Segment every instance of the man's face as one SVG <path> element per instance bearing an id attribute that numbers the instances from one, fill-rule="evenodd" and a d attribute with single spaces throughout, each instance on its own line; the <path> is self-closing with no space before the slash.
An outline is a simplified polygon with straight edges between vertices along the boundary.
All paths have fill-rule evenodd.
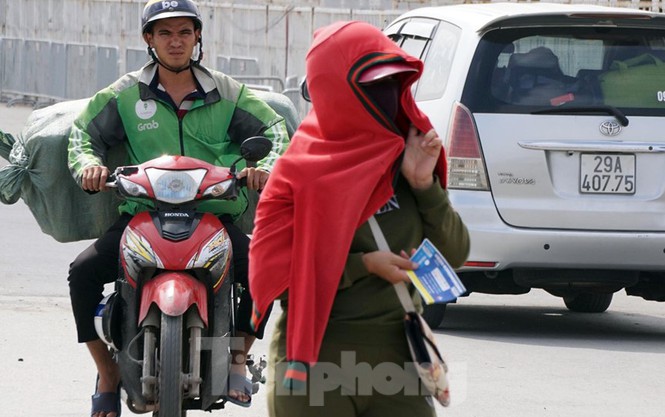
<path id="1" fill-rule="evenodd" d="M 145 33 L 145 39 L 149 46 L 155 49 L 157 55 L 162 62 L 168 66 L 178 68 L 187 65 L 190 60 L 195 46 L 200 36 L 200 30 L 195 30 L 194 22 L 191 18 L 183 17 L 178 17 L 159 20 L 154 23 L 151 33 Z"/>

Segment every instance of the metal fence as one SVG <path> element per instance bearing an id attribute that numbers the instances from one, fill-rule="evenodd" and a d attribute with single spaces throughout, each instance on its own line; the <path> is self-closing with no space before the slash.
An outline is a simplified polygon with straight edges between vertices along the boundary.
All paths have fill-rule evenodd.
<path id="1" fill-rule="evenodd" d="M 56 101 L 88 97 L 126 72 L 140 68 L 149 59 L 140 34 L 140 16 L 145 0 L 0 0 L 0 100 L 12 102 L 22 101 L 38 106 Z M 392 10 L 361 10 L 349 8 L 302 7 L 268 4 L 263 5 L 224 3 L 211 0 L 198 0 L 203 19 L 204 64 L 227 73 L 254 87 L 283 92 L 292 98 L 302 112 L 306 104 L 298 102 L 297 83 L 304 75 L 305 56 L 315 29 L 338 20 L 363 20 L 381 28 L 404 12 L 403 8 Z M 629 7 L 662 12 L 665 0 L 639 1 L 635 0 L 591 1 L 598 4 Z M 457 0 L 433 1 L 431 5 L 465 2 Z"/>

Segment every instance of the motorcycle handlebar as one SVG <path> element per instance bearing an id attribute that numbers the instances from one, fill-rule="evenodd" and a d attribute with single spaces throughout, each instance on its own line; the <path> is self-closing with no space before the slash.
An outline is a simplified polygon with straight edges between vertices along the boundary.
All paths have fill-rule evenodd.
<path id="1" fill-rule="evenodd" d="M 106 183 L 105 181 L 105 186 L 108 188 L 117 188 L 117 178 L 115 173 L 111 173 L 107 179 Z"/>

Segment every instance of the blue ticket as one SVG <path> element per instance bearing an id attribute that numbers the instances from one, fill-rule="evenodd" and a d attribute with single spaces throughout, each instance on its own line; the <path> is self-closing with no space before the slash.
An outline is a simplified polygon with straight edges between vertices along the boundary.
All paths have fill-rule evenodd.
<path id="1" fill-rule="evenodd" d="M 425 239 L 410 259 L 420 266 L 415 270 L 407 272 L 411 280 L 421 295 L 426 304 L 441 303 L 447 303 L 453 301 L 458 297 L 466 292 L 466 289 L 453 269 L 444 257 L 432 243 L 427 239 Z"/>

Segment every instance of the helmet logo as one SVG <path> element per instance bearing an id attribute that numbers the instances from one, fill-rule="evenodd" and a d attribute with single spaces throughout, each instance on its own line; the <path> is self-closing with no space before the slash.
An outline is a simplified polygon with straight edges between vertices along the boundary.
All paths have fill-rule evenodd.
<path id="1" fill-rule="evenodd" d="M 135 107 L 135 111 L 138 117 L 144 120 L 148 120 L 154 116 L 157 110 L 157 106 L 155 100 L 149 100 L 145 101 L 141 100 L 137 100 Z"/>
<path id="2" fill-rule="evenodd" d="M 164 9 L 171 8 L 177 8 L 178 6 L 178 1 L 173 0 L 171 1 L 162 1 L 162 6 Z"/>
<path id="3" fill-rule="evenodd" d="M 608 120 L 600 123 L 599 129 L 602 134 L 606 136 L 615 136 L 622 132 L 622 126 L 614 120 Z"/>

